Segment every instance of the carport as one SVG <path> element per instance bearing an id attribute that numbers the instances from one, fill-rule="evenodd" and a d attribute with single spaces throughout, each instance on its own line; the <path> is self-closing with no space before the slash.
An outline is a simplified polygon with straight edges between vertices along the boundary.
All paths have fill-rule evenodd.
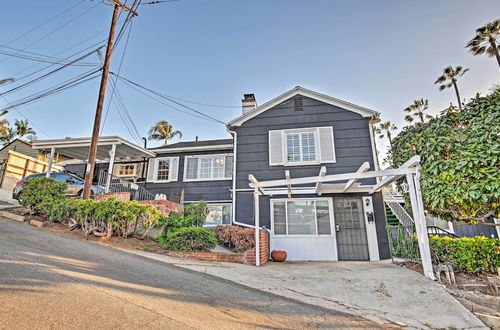
<path id="1" fill-rule="evenodd" d="M 109 162 L 108 173 L 112 173 L 115 160 L 138 160 L 144 158 L 149 158 L 154 157 L 154 153 L 144 148 L 130 142 L 118 136 L 104 136 L 99 138 L 98 142 L 96 159 Z M 50 153 L 47 173 L 47 177 L 50 176 L 54 157 L 56 152 L 71 158 L 83 161 L 87 161 L 91 140 L 90 136 L 82 138 L 69 138 L 61 139 L 39 140 L 33 142 L 32 147 L 35 149 L 43 150 Z M 109 191 L 111 176 L 108 175 L 106 185 L 106 191 Z"/>
<path id="2" fill-rule="evenodd" d="M 318 175 L 311 177 L 291 178 L 290 173 L 287 169 L 284 174 L 285 178 L 281 180 L 260 181 L 252 175 L 249 175 L 250 187 L 254 189 L 254 212 L 256 233 L 255 238 L 256 246 L 259 246 L 259 227 L 259 196 L 266 196 L 287 195 L 289 199 L 293 195 L 307 194 L 348 193 L 358 192 L 372 194 L 379 191 L 399 178 L 406 176 L 418 241 L 421 258 L 425 276 L 431 279 L 435 279 L 433 271 L 422 197 L 420 189 L 420 158 L 417 154 L 400 167 L 391 169 L 371 171 L 368 163 L 363 163 L 357 171 L 353 173 L 327 175 L 326 168 L 322 167 Z M 375 178 L 377 183 L 368 185 L 356 182 L 359 180 Z M 256 249 L 256 266 L 260 265 L 260 249 Z"/>

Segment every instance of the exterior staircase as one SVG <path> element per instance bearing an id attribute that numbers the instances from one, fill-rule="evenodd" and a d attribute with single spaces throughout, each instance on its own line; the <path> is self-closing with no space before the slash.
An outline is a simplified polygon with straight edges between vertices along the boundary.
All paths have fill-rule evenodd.
<path id="1" fill-rule="evenodd" d="M 391 209 L 387 204 L 385 204 L 385 208 L 387 224 L 391 226 L 396 226 L 400 224 L 399 220 L 398 219 Z"/>

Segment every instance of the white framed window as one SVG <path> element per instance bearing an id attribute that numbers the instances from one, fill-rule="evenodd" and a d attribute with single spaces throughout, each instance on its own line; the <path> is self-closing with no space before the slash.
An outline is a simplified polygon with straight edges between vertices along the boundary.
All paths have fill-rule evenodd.
<path id="1" fill-rule="evenodd" d="M 162 183 L 166 182 L 177 181 L 178 177 L 178 169 L 179 157 L 157 157 L 149 160 L 149 164 L 147 178 L 148 182 Z"/>
<path id="2" fill-rule="evenodd" d="M 209 212 L 206 217 L 205 226 L 207 227 L 211 227 L 219 225 L 230 225 L 232 222 L 232 204 L 209 204 L 207 205 Z"/>
<path id="3" fill-rule="evenodd" d="M 218 154 L 216 155 L 208 155 L 186 156 L 184 166 L 184 181 L 199 181 L 222 180 L 228 180 L 232 178 L 233 162 L 233 154 Z"/>
<path id="4" fill-rule="evenodd" d="M 281 199 L 271 200 L 271 218 L 272 231 L 275 236 L 307 236 L 332 235 L 333 219 L 333 208 L 331 199 L 325 198 L 317 198 L 313 199 Z"/>
<path id="5" fill-rule="evenodd" d="M 116 175 L 119 177 L 127 177 L 136 176 L 137 174 L 138 164 L 120 164 L 117 166 Z"/>
<path id="6" fill-rule="evenodd" d="M 322 127 L 304 128 L 284 130 L 273 130 L 269 131 L 269 162 L 270 166 L 277 165 L 293 166 L 294 165 L 315 165 L 323 163 L 335 163 L 335 149 L 334 142 L 333 127 Z"/>

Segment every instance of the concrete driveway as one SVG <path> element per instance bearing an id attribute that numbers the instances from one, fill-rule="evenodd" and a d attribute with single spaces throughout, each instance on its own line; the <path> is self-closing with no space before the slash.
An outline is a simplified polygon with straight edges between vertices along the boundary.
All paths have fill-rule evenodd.
<path id="1" fill-rule="evenodd" d="M 401 327 L 430 328 L 488 329 L 480 320 L 459 303 L 438 284 L 413 271 L 393 264 L 389 261 L 371 262 L 299 262 L 269 263 L 261 267 L 257 267 L 240 264 L 209 262 L 175 258 L 137 251 L 132 251 L 135 253 L 186 268 L 230 280 L 254 288 L 330 309 L 358 315 L 376 322 L 396 325 Z"/>
<path id="2" fill-rule="evenodd" d="M 330 328 L 334 327 L 351 328 L 377 328 L 381 325 L 358 316 L 330 310 L 254 289 L 230 281 L 123 252 L 100 245 L 47 232 L 23 223 L 0 219 L 0 329 L 157 329 L 182 329 L 187 328 L 210 329 L 271 328 Z"/>

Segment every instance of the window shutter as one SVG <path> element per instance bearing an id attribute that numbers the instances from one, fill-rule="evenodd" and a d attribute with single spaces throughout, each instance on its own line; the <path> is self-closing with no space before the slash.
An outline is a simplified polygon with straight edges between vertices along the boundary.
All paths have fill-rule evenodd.
<path id="1" fill-rule="evenodd" d="M 147 177 L 146 181 L 149 182 L 154 182 L 155 180 L 155 173 L 156 159 L 154 158 L 149 158 L 149 162 L 148 166 Z"/>
<path id="2" fill-rule="evenodd" d="M 318 127 L 319 144 L 320 158 L 321 163 L 335 163 L 336 160 L 335 155 L 334 139 L 333 132 L 333 127 Z"/>
<path id="3" fill-rule="evenodd" d="M 169 181 L 177 181 L 178 179 L 179 158 L 179 157 L 174 157 L 170 159 L 169 170 Z"/>
<path id="4" fill-rule="evenodd" d="M 281 165 L 284 163 L 283 156 L 283 134 L 281 130 L 274 130 L 269 132 L 269 166 L 276 165 Z"/>

